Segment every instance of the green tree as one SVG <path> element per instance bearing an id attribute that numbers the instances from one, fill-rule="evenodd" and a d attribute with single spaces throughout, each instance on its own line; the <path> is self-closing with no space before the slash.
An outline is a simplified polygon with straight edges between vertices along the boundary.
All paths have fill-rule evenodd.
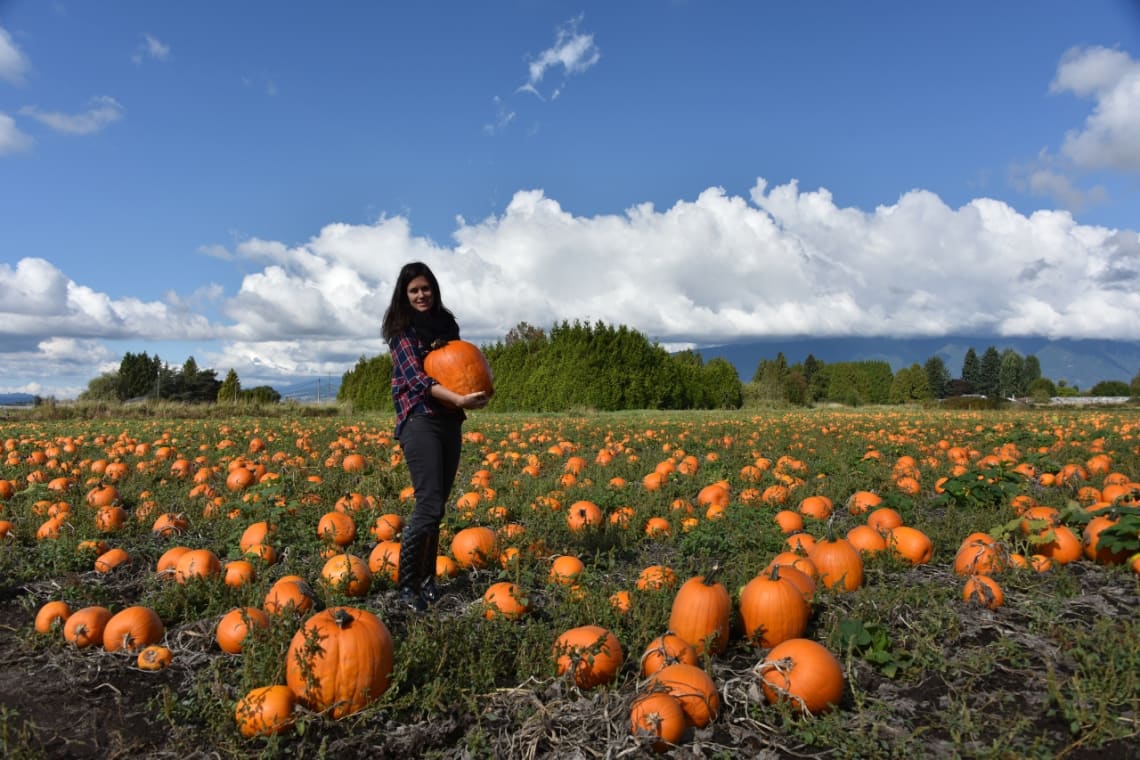
<path id="1" fill-rule="evenodd" d="M 1140 396 L 1140 372 L 1138 372 L 1132 379 L 1130 383 L 1131 396 L 1135 397 Z"/>
<path id="2" fill-rule="evenodd" d="M 88 382 L 87 389 L 79 394 L 78 399 L 82 401 L 113 401 L 119 398 L 118 388 L 119 384 L 119 376 L 118 371 L 110 371 L 104 373 Z"/>
<path id="3" fill-rule="evenodd" d="M 901 369 L 894 376 L 890 388 L 888 400 L 893 404 L 900 404 L 932 398 L 926 371 L 916 363 L 910 367 Z"/>
<path id="4" fill-rule="evenodd" d="M 1027 393 L 1029 388 L 1034 382 L 1042 377 L 1042 372 L 1040 362 L 1036 355 L 1030 354 L 1025 357 L 1021 373 L 1022 393 Z"/>
<path id="5" fill-rule="evenodd" d="M 976 391 L 990 398 L 998 396 L 1000 387 L 1001 356 L 995 347 L 991 345 L 984 352 L 981 360 L 979 384 L 975 386 Z"/>
<path id="6" fill-rule="evenodd" d="M 970 390 L 966 392 L 980 392 L 982 381 L 981 362 L 974 348 L 970 347 L 965 354 L 962 368 L 961 379 L 967 383 Z"/>
<path id="7" fill-rule="evenodd" d="M 1024 386 L 1022 376 L 1024 361 L 1020 354 L 1008 347 L 1001 353 L 998 380 L 998 395 L 1004 398 L 1010 398 L 1018 395 Z"/>
<path id="8" fill-rule="evenodd" d="M 384 353 L 369 359 L 361 356 L 354 368 L 344 373 L 337 395 L 338 400 L 351 402 L 355 408 L 362 410 L 393 410 L 391 394 L 391 382 L 393 371 L 393 366 L 390 354 Z"/>
<path id="9" fill-rule="evenodd" d="M 121 361 L 119 371 L 118 395 L 120 400 L 126 400 L 150 396 L 156 397 L 160 389 L 160 375 L 162 368 L 162 363 L 157 355 L 152 358 L 145 352 L 138 354 L 127 352 Z"/>
<path id="10" fill-rule="evenodd" d="M 239 398 L 241 387 L 239 379 L 235 370 L 231 368 L 219 387 L 215 399 L 220 403 L 236 403 Z"/>
<path id="11" fill-rule="evenodd" d="M 1131 386 L 1123 381 L 1113 380 L 1100 381 L 1092 386 L 1088 392 L 1088 396 L 1119 397 L 1127 397 L 1131 395 Z"/>
<path id="12" fill-rule="evenodd" d="M 934 355 L 927 359 L 923 367 L 929 392 L 932 398 L 938 399 L 943 398 L 947 395 L 947 387 L 952 377 L 944 361 L 940 356 Z"/>
<path id="13" fill-rule="evenodd" d="M 1055 384 L 1047 378 L 1042 377 L 1033 381 L 1027 389 L 1027 393 L 1034 402 L 1039 403 L 1046 403 L 1053 397 L 1058 395 L 1058 390 Z"/>
<path id="14" fill-rule="evenodd" d="M 763 359 L 759 362 L 753 377 L 753 381 L 759 398 L 771 401 L 779 401 L 785 399 L 785 384 L 787 380 L 789 370 L 786 358 L 782 352 L 778 352 L 775 360 Z"/>
<path id="15" fill-rule="evenodd" d="M 254 387 L 249 389 L 242 389 L 239 394 L 239 400 L 243 402 L 250 403 L 270 404 L 280 402 L 281 398 L 280 393 L 270 386 L 263 385 Z"/>

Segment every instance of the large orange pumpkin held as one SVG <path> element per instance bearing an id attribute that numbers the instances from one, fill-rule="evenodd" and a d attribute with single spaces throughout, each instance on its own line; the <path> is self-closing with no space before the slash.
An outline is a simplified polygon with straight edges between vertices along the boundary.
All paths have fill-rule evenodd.
<path id="1" fill-rule="evenodd" d="M 445 387 L 461 395 L 482 392 L 489 398 L 494 395 L 492 370 L 481 350 L 472 343 L 459 339 L 449 341 L 444 345 L 429 352 L 424 360 L 424 372 Z"/>

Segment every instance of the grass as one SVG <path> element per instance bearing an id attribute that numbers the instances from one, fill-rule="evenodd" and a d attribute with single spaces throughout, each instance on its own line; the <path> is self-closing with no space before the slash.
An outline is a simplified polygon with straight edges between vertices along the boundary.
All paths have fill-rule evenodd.
<path id="1" fill-rule="evenodd" d="M 806 636 L 825 644 L 840 660 L 848 681 L 841 706 L 809 718 L 785 704 L 764 705 L 753 669 L 762 654 L 744 642 L 737 619 L 728 653 L 701 661 L 718 685 L 725 709 L 709 727 L 691 732 L 674 756 L 752 756 L 762 752 L 813 757 L 1130 757 L 1140 734 L 1140 576 L 1125 567 L 1080 561 L 1042 573 L 1018 569 L 1000 575 L 1007 603 L 995 611 L 964 603 L 952 563 L 957 546 L 971 531 L 989 531 L 1022 552 L 1034 548 L 1020 533 L 1009 499 L 1025 492 L 1079 522 L 1076 487 L 1046 487 L 1003 469 L 971 470 L 936 493 L 932 484 L 949 473 L 940 440 L 986 454 L 1009 442 L 1042 471 L 1053 472 L 1100 449 L 1112 453 L 1115 471 L 1140 479 L 1139 415 L 1135 410 L 933 411 L 865 408 L 846 410 L 545 415 L 473 414 L 465 429 L 485 439 L 467 442 L 453 499 L 468 490 L 475 470 L 491 468 L 494 493 L 471 512 L 449 511 L 440 551 L 462 526 L 504 524 L 485 510 L 501 506 L 524 529 L 517 566 L 467 571 L 445 585 L 445 599 L 427 615 L 412 616 L 397 605 L 392 582 L 377 577 L 365 598 L 347 601 L 316 584 L 323 563 L 315 524 L 340 496 L 358 491 L 376 497 L 377 507 L 356 514 L 358 537 L 348 550 L 366 559 L 372 542 L 365 529 L 379 513 L 411 511 L 398 495 L 409 479 L 394 454 L 390 417 L 279 417 L 34 419 L 0 424 L 9 458 L 0 475 L 21 487 L 0 509 L 17 534 L 0 544 L 0 604 L 11 623 L 0 629 L 0 752 L 13 757 L 59 756 L 84 748 L 174 755 L 211 747 L 220 757 L 319 757 L 370 752 L 438 757 L 562 756 L 584 748 L 615 754 L 646 754 L 629 734 L 628 709 L 641 686 L 640 651 L 667 628 L 673 593 L 635 589 L 638 572 L 649 564 L 667 564 L 681 580 L 721 563 L 719 578 L 733 596 L 784 546 L 771 514 L 807 495 L 827 495 L 837 506 L 829 525 L 808 521 L 816 537 L 861 523 L 841 506 L 854 490 L 873 490 L 935 542 L 934 559 L 916 567 L 884 554 L 867 559 L 865 585 L 850 594 L 820 590 Z M 284 617 L 250 639 L 242 656 L 222 654 L 213 641 L 213 625 L 232 606 L 260 606 L 269 582 L 290 573 L 310 580 L 324 604 L 349 601 L 379 614 L 395 638 L 395 667 L 389 692 L 364 712 L 335 722 L 302 710 L 294 731 L 279 737 L 243 741 L 233 727 L 233 704 L 250 688 L 283 681 L 285 649 L 301 621 Z M 73 649 L 30 630 L 38 606 L 58 597 L 78 606 L 147 604 L 163 617 L 176 664 L 159 674 L 144 674 L 125 656 Z M 260 566 L 256 585 L 234 589 L 213 578 L 182 585 L 154 576 L 154 562 L 172 544 L 211 548 L 224 560 L 238 557 L 237 541 L 246 524 L 263 519 L 275 522 L 279 564 Z M 612 629 L 625 649 L 625 663 L 613 685 L 585 693 L 555 674 L 552 644 L 560 632 L 590 622 Z M 132 466 L 117 488 L 132 518 L 122 530 L 101 537 L 131 553 L 130 565 L 102 576 L 75 545 L 100 535 L 84 499 L 93 460 L 116 458 Z M 263 461 L 278 477 L 240 493 L 227 493 L 215 476 L 220 501 L 211 508 L 153 456 L 159 445 L 223 469 L 237 458 Z M 758 459 L 798 458 L 807 465 L 788 505 L 742 501 L 744 488 L 776 483 L 774 467 L 756 484 L 741 481 L 740 469 Z M 482 616 L 481 593 L 496 580 L 511 580 L 526 588 L 533 610 L 520 621 L 488 620 Z M 693 501 L 701 487 L 722 478 L 732 485 L 734 497 L 721 520 L 699 519 L 687 530 L 674 500 Z M 634 512 L 627 529 L 612 523 L 583 534 L 567 528 L 564 507 L 578 499 L 594 500 L 607 515 L 627 506 Z M 641 487 L 642 476 L 680 451 L 699 457 L 696 475 L 671 475 L 657 492 Z M 116 714 L 139 717 L 110 732 L 48 713 L 39 704 L 89 709 L 106 722 Z M 56 541 L 35 540 L 44 500 L 71 504 L 66 530 Z M 572 552 L 587 564 L 576 590 L 547 580 L 552 556 Z M 891 465 L 903 454 L 917 457 L 923 490 L 912 497 L 894 488 Z M 187 533 L 166 539 L 150 535 L 152 518 L 165 511 L 182 512 L 191 520 Z M 76 484 L 62 495 L 27 480 L 35 471 L 72 473 Z M 574 484 L 562 483 L 562 463 L 571 451 L 590 463 Z M 31 455 L 69 440 L 76 446 L 50 469 Z M 338 460 L 349 449 L 366 454 L 364 472 L 344 472 Z M 668 518 L 671 534 L 650 538 L 640 529 L 652 515 Z M 618 590 L 631 591 L 634 612 L 622 616 L 609 603 Z M 608 466 L 593 463 L 603 446 L 616 454 Z M 246 450 L 254 437 L 268 442 L 263 456 Z M 542 466 L 538 477 L 521 472 L 531 457 Z M 110 700 L 85 701 L 94 689 Z"/>

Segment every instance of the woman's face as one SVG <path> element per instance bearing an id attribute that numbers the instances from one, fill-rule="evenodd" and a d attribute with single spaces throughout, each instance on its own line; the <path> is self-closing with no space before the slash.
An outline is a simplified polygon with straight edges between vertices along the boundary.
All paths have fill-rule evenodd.
<path id="1" fill-rule="evenodd" d="M 416 277 L 408 284 L 406 293 L 410 304 L 412 308 L 421 313 L 425 313 L 431 310 L 433 303 L 434 295 L 431 286 L 427 277 L 421 275 Z"/>

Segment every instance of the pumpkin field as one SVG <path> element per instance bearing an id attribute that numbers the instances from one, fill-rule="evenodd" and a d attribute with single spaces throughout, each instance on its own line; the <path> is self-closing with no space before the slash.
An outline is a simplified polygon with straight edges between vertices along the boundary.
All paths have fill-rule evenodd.
<path id="1" fill-rule="evenodd" d="M 421 615 L 397 603 L 400 529 L 412 510 L 410 480 L 388 415 L 306 416 L 295 409 L 254 416 L 3 420 L 0 435 L 0 754 L 7 758 L 200 757 L 673 758 L 1140 758 L 1140 412 L 1136 408 L 956 410 L 881 408 L 555 414 L 471 413 L 436 562 L 443 598 Z"/>

